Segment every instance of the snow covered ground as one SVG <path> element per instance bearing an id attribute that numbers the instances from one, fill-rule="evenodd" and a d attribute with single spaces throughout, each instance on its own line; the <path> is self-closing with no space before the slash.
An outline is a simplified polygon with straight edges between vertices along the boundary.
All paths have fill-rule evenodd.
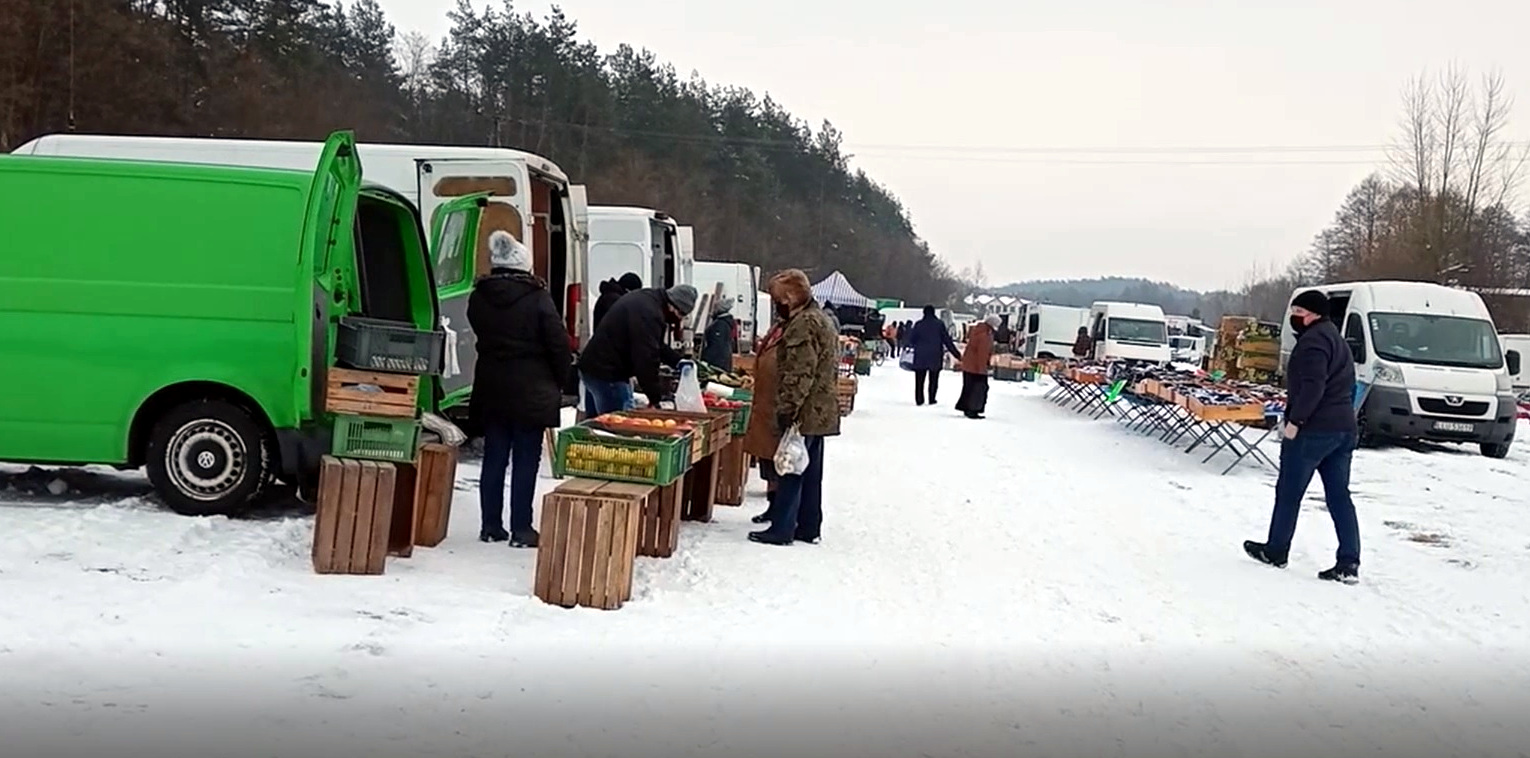
<path id="1" fill-rule="evenodd" d="M 310 566 L 311 517 L 283 508 L 246 520 L 178 518 L 148 501 L 138 476 L 72 472 L 73 490 L 60 496 L 0 493 L 0 755 L 23 757 L 109 752 L 152 755 L 589 756 L 1012 755 L 1160 756 L 1525 755 L 1530 748 L 1530 492 L 1530 446 L 1496 462 L 1462 449 L 1360 451 L 1353 469 L 1364 544 L 1363 584 L 1353 588 L 1316 581 L 1336 543 L 1314 482 L 1288 571 L 1268 569 L 1242 556 L 1240 541 L 1264 536 L 1274 477 L 1249 465 L 1232 473 L 1105 421 L 1089 421 L 1040 400 L 1036 385 L 995 382 L 987 421 L 969 422 L 950 409 L 959 385 L 948 373 L 940 408 L 914 408 L 910 375 L 889 366 L 863 381 L 856 411 L 829 446 L 824 544 L 778 548 L 747 543 L 748 518 L 764 506 L 757 480 L 744 508 L 722 508 L 716 524 L 686 524 L 675 558 L 638 560 L 635 599 L 617 612 L 554 609 L 531 597 L 534 552 L 476 543 L 476 467 L 461 467 L 449 541 L 389 565 L 385 577 L 317 577 Z"/>

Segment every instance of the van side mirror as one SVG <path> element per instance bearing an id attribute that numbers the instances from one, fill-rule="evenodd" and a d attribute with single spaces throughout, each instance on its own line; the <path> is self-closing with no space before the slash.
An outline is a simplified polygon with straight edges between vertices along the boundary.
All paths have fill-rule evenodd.
<path id="1" fill-rule="evenodd" d="M 1346 341 L 1350 348 L 1355 363 L 1362 364 L 1366 362 L 1367 358 L 1367 353 L 1365 343 L 1362 337 L 1349 337 Z"/>
<path id="2" fill-rule="evenodd" d="M 1508 373 L 1512 375 L 1518 375 L 1521 370 L 1521 356 L 1519 352 L 1515 350 L 1508 350 L 1505 355 Z"/>

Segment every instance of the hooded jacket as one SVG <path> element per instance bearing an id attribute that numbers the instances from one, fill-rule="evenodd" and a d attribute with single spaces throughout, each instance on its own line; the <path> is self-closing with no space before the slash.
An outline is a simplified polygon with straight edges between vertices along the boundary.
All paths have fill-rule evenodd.
<path id="1" fill-rule="evenodd" d="M 469 414 L 476 423 L 502 423 L 545 428 L 560 426 L 563 388 L 572 362 L 567 332 L 544 282 L 528 272 L 497 269 L 476 284 L 469 298 L 467 317 L 476 338 L 477 355 Z"/>
<path id="2" fill-rule="evenodd" d="M 839 349 L 839 335 L 834 330 L 829 317 L 812 299 L 810 283 L 801 271 L 790 270 L 772 280 L 772 295 L 793 310 L 783 324 L 776 358 L 778 382 L 775 394 L 774 408 L 777 419 L 795 422 L 804 436 L 832 436 L 840 434 L 840 417 L 837 396 Z"/>
<path id="3" fill-rule="evenodd" d="M 1354 406 L 1356 374 L 1352 353 L 1335 324 L 1326 317 L 1314 322 L 1301 332 L 1288 359 L 1286 372 L 1288 392 L 1285 420 L 1298 427 L 1299 431 L 1342 432 L 1354 433 L 1358 428 Z"/>
<path id="4" fill-rule="evenodd" d="M 592 330 L 599 325 L 614 303 L 627 292 L 616 279 L 611 279 L 601 283 L 599 290 L 600 294 L 594 305 Z"/>
<path id="5" fill-rule="evenodd" d="M 705 332 L 701 360 L 724 371 L 732 372 L 732 359 L 736 349 L 735 340 L 736 321 L 730 310 L 715 315 Z"/>
<path id="6" fill-rule="evenodd" d="M 651 403 L 657 403 L 664 393 L 659 371 L 660 364 L 674 367 L 682 357 L 665 342 L 671 328 L 665 316 L 666 295 L 663 289 L 645 288 L 628 293 L 615 302 L 595 329 L 579 360 L 579 370 L 588 377 L 606 382 L 622 382 L 636 378 L 640 389 Z"/>

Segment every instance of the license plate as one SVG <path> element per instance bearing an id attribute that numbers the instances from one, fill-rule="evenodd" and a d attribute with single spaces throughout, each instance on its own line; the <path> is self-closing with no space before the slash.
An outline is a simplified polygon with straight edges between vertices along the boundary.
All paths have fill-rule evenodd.
<path id="1" fill-rule="evenodd" d="M 1459 422 L 1436 421 L 1433 427 L 1438 431 L 1465 433 L 1470 433 L 1475 431 L 1475 427 L 1473 423 Z"/>

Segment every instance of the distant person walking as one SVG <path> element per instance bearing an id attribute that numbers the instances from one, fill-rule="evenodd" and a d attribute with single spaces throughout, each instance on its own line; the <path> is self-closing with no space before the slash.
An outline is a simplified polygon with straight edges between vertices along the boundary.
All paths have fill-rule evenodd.
<path id="1" fill-rule="evenodd" d="M 1322 480 L 1327 509 L 1333 521 L 1338 541 L 1336 566 L 1318 573 L 1319 579 L 1355 583 L 1359 579 L 1360 541 L 1357 517 L 1349 488 L 1352 454 L 1359 438 L 1354 405 L 1356 375 L 1352 352 L 1329 316 L 1329 302 L 1323 294 L 1311 289 L 1298 295 L 1292 302 L 1290 322 L 1298 337 L 1287 364 L 1288 395 L 1274 507 L 1266 543 L 1247 541 L 1243 546 L 1249 557 L 1281 569 L 1285 567 L 1305 493 L 1315 472 Z"/>
<path id="2" fill-rule="evenodd" d="M 948 352 L 959 361 L 961 357 L 944 323 L 938 318 L 932 305 L 926 305 L 923 310 L 923 318 L 911 327 L 908 342 L 913 351 L 913 366 L 916 382 L 915 392 L 916 406 L 926 405 L 926 386 L 928 389 L 928 404 L 936 405 L 940 374 L 944 368 L 943 353 Z"/>
<path id="3" fill-rule="evenodd" d="M 1093 341 L 1088 332 L 1087 327 L 1080 326 L 1078 330 L 1075 342 L 1072 351 L 1074 358 L 1078 360 L 1084 360 L 1090 357 L 1093 351 Z"/>

